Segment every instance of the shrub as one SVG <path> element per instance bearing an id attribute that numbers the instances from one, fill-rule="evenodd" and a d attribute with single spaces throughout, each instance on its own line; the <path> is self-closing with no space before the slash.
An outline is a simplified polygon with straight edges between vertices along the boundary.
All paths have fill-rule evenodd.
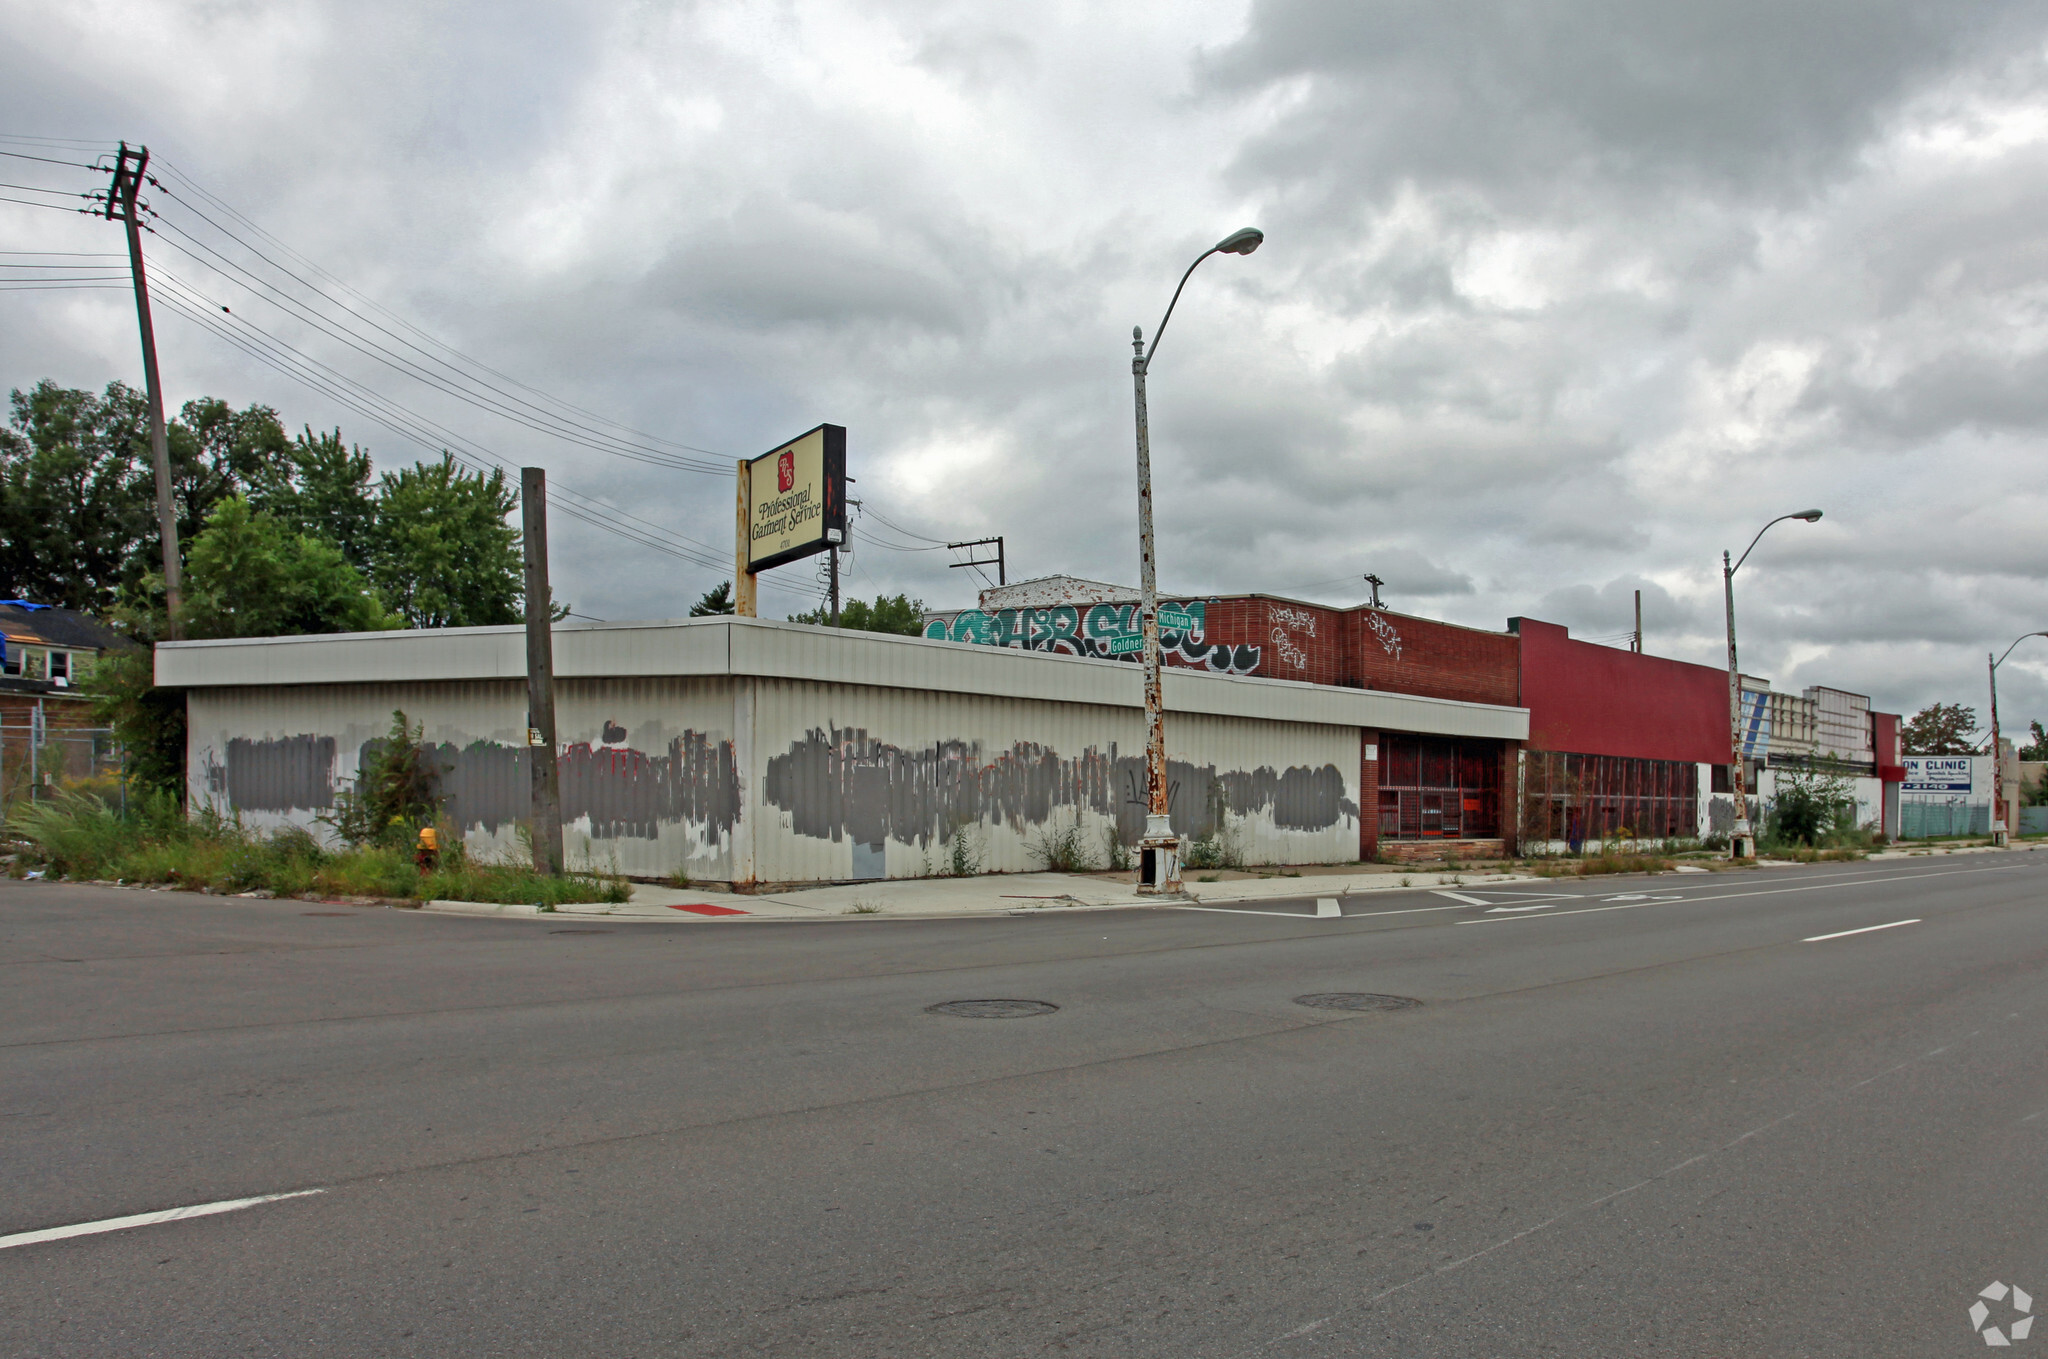
<path id="1" fill-rule="evenodd" d="M 1080 810 L 1076 808 L 1072 825 L 1060 829 L 1049 824 L 1028 851 L 1047 872 L 1093 872 L 1097 867 L 1080 826 Z"/>

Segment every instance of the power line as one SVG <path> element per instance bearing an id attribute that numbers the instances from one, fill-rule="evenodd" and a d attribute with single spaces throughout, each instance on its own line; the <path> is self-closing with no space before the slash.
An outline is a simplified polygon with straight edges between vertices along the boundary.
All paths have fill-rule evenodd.
<path id="1" fill-rule="evenodd" d="M 162 192 L 218 232 L 301 287 L 432 364 L 443 373 L 422 370 L 414 360 L 328 316 L 321 319 L 349 330 L 349 336 L 328 332 L 373 357 L 443 391 L 532 428 L 606 452 L 693 471 L 725 475 L 732 470 L 722 462 L 686 457 L 593 430 L 515 395 L 448 362 L 360 312 L 244 240 L 158 180 L 151 180 Z M 251 284 L 280 298 L 310 318 L 311 312 L 302 301 L 254 274 L 159 213 L 159 223 L 221 261 Z M 423 334 L 429 341 L 472 364 L 476 361 Z M 468 388 L 481 388 L 490 398 Z"/>
<path id="2" fill-rule="evenodd" d="M 214 304 L 182 279 L 160 269 L 157 274 L 169 286 L 163 298 L 173 309 L 259 361 L 430 452 L 445 452 L 475 472 L 511 470 L 511 464 L 491 451 L 390 400 L 225 309 L 213 313 Z M 603 501 L 557 483 L 555 493 L 576 503 L 559 503 L 557 507 L 570 516 L 619 537 L 713 571 L 730 569 L 720 549 L 630 515 Z M 768 587 L 802 597 L 802 592 L 769 579 Z M 663 534 L 691 545 L 683 548 L 653 535 Z"/>
<path id="3" fill-rule="evenodd" d="M 0 156 L 3 156 L 75 168 L 82 168 L 90 171 L 102 168 L 91 164 L 59 160 L 19 152 L 0 149 Z"/>
<path id="4" fill-rule="evenodd" d="M 725 454 L 672 440 L 642 431 L 546 393 L 441 341 L 287 244 L 173 164 L 159 159 L 158 165 L 221 212 L 239 222 L 311 271 L 323 277 L 410 333 L 482 371 L 573 412 L 632 435 L 685 452 L 695 453 L 722 460 L 717 466 L 703 469 L 723 473 Z"/>

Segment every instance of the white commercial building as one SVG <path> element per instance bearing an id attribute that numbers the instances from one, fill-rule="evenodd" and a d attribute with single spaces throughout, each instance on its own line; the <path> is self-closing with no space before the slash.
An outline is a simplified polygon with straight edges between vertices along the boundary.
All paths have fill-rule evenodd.
<path id="1" fill-rule="evenodd" d="M 678 874 L 737 886 L 915 876 L 945 871 L 956 851 L 989 872 L 1040 868 L 1045 841 L 1072 828 L 1100 863 L 1113 835 L 1133 843 L 1144 820 L 1142 675 L 1135 665 L 730 617 L 642 623 L 570 623 L 555 628 L 558 762 L 570 863 L 652 878 Z M 188 691 L 190 799 L 259 826 L 303 825 L 316 833 L 398 711 L 423 728 L 446 812 L 474 852 L 513 854 L 530 811 L 523 629 L 515 626 L 163 644 L 156 652 L 157 682 Z M 1348 862 L 1359 857 L 1362 732 L 1388 730 L 1521 741 L 1529 734 L 1527 709 L 1172 669 L 1164 677 L 1173 822 L 1184 837 L 1221 836 L 1248 863 Z"/>

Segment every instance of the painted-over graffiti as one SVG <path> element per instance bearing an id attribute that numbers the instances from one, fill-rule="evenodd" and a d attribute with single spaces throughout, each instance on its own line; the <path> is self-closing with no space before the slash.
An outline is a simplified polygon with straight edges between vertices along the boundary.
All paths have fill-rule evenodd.
<path id="1" fill-rule="evenodd" d="M 908 750 L 870 737 L 863 728 L 814 729 L 767 761 L 763 801 L 789 815 L 791 831 L 801 836 L 875 846 L 890 838 L 930 847 L 961 826 L 1005 824 L 1021 832 L 1050 825 L 1056 812 L 1083 807 L 1114 819 L 1125 841 L 1134 841 L 1145 826 L 1143 755 L 1092 747 L 1070 756 L 1029 741 L 987 752 L 979 742 L 954 740 Z M 1198 837 L 1226 829 L 1226 816 L 1268 816 L 1280 830 L 1319 831 L 1356 822 L 1358 812 L 1337 766 L 1233 769 L 1169 761 L 1170 813 L 1175 832 Z"/>
<path id="2" fill-rule="evenodd" d="M 927 638 L 1095 658 L 1138 660 L 1142 654 L 1130 645 L 1142 636 L 1141 612 L 1135 603 L 1106 603 L 1085 606 L 1067 605 L 987 611 L 967 609 L 950 619 L 932 619 L 923 631 Z M 1260 669 L 1262 647 L 1208 642 L 1204 636 L 1206 614 L 1204 601 L 1161 602 L 1161 611 L 1174 610 L 1190 616 L 1193 628 L 1160 631 L 1163 662 L 1229 674 L 1253 674 Z"/>

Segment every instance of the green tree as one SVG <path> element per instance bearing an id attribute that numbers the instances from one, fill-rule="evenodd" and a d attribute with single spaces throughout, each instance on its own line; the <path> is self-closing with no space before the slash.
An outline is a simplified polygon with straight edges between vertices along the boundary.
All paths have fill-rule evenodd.
<path id="1" fill-rule="evenodd" d="M 185 545 L 202 533 L 213 510 L 223 501 L 275 479 L 279 468 L 287 463 L 291 444 L 274 409 L 254 404 L 239 412 L 218 398 L 203 397 L 185 403 L 177 419 L 167 426 L 167 443 L 180 542 Z M 160 553 L 152 537 L 148 545 L 150 566 L 161 571 Z M 154 490 L 152 470 L 150 488 L 152 515 Z"/>
<path id="2" fill-rule="evenodd" d="M 733 582 L 728 580 L 707 591 L 690 608 L 688 612 L 691 617 L 732 615 L 737 611 L 732 595 Z"/>
<path id="3" fill-rule="evenodd" d="M 0 430 L 0 592 L 97 614 L 112 607 L 124 579 L 139 574 L 144 550 L 154 553 L 155 527 L 145 402 L 141 394 L 115 381 L 99 396 L 44 380 L 28 392 L 12 391 L 9 427 Z"/>
<path id="4" fill-rule="evenodd" d="M 1977 717 L 1974 708 L 1958 704 L 1945 705 L 1937 702 L 1920 710 L 1906 723 L 1901 732 L 1904 753 L 1915 755 L 1957 755 L 1975 753 L 1979 747 Z"/>
<path id="5" fill-rule="evenodd" d="M 370 577 L 390 606 L 412 627 L 460 627 L 517 623 L 523 616 L 523 559 L 519 531 L 506 522 L 517 503 L 517 491 L 507 487 L 501 469 L 485 475 L 465 473 L 447 453 L 438 461 L 381 476 L 370 558 Z"/>
<path id="6" fill-rule="evenodd" d="M 845 600 L 841 610 L 840 628 L 850 630 L 859 630 L 910 636 L 922 636 L 924 603 L 901 594 L 893 597 L 879 596 L 871 603 L 857 599 Z M 821 608 L 788 617 L 789 621 L 826 626 L 830 625 L 829 608 Z"/>
<path id="7" fill-rule="evenodd" d="M 372 485 L 372 461 L 366 449 L 344 443 L 339 429 L 317 435 L 308 427 L 292 441 L 284 456 L 270 464 L 263 478 L 252 488 L 251 499 L 256 507 L 276 517 L 291 531 L 331 541 L 358 570 L 370 571 L 379 502 Z"/>
<path id="8" fill-rule="evenodd" d="M 365 579 L 330 542 L 289 531 L 273 517 L 255 510 L 246 498 L 235 496 L 217 506 L 187 555 L 182 622 L 193 639 L 254 637 L 379 630 L 397 626 Z"/>
<path id="9" fill-rule="evenodd" d="M 2030 740 L 2018 748 L 2017 757 L 2024 761 L 2037 762 L 2048 761 L 2048 730 L 2044 730 L 2042 722 L 2037 719 L 2030 722 Z"/>
<path id="10" fill-rule="evenodd" d="M 109 728 L 124 752 L 127 777 L 142 789 L 167 792 L 182 800 L 187 759 L 185 702 L 182 691 L 155 687 L 153 676 L 153 653 L 147 649 L 104 652 L 86 672 L 81 686 L 90 699 L 94 723 Z"/>
<path id="11" fill-rule="evenodd" d="M 9 427 L 0 431 L 0 588 L 14 595 L 94 613 L 107 613 L 148 574 L 162 570 L 155 500 L 154 466 L 148 443 L 146 401 L 143 394 L 116 381 L 98 395 L 45 380 L 28 392 L 13 391 Z M 261 478 L 284 455 L 288 445 L 274 410 L 257 405 L 238 412 L 219 399 L 189 401 L 165 430 L 180 543 L 198 536 L 214 506 Z"/>

